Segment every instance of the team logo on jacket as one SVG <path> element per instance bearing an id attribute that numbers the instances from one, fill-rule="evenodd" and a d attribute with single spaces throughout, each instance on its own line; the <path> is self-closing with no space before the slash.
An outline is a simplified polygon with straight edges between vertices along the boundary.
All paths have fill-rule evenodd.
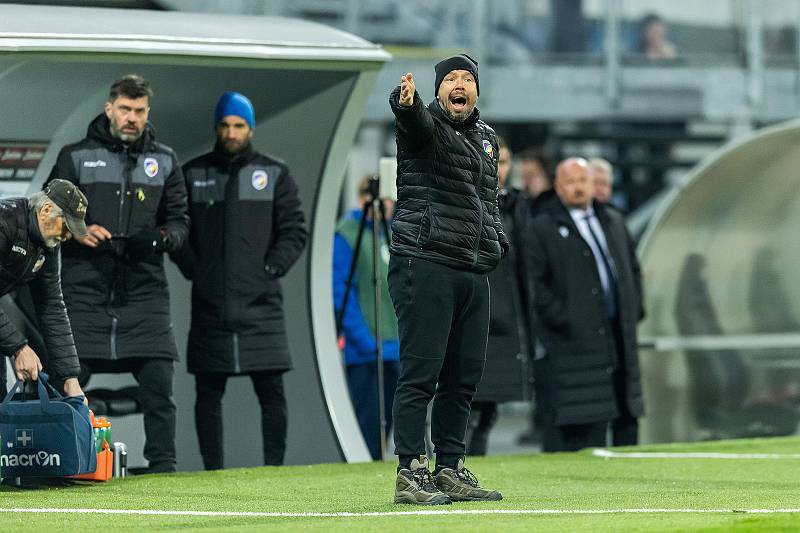
<path id="1" fill-rule="evenodd" d="M 32 272 L 38 272 L 41 268 L 45 262 L 45 257 L 44 255 L 40 255 L 34 265 L 33 268 Z"/>
<path id="2" fill-rule="evenodd" d="M 259 191 L 265 189 L 268 183 L 268 174 L 263 170 L 257 170 L 253 172 L 251 179 L 252 185 L 254 189 Z"/>
<path id="3" fill-rule="evenodd" d="M 151 178 L 155 176 L 158 172 L 159 167 L 158 162 L 155 158 L 146 158 L 143 165 L 144 169 L 146 175 Z"/>
<path id="4" fill-rule="evenodd" d="M 483 140 L 482 143 L 483 148 L 486 153 L 490 158 L 494 158 L 493 148 L 489 140 Z"/>

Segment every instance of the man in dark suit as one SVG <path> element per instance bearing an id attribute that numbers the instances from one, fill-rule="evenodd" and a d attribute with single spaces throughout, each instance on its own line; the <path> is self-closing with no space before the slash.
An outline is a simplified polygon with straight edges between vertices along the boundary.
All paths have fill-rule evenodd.
<path id="1" fill-rule="evenodd" d="M 629 445 L 637 442 L 638 419 L 643 413 L 643 407 L 637 349 L 636 326 L 642 315 L 640 271 L 632 240 L 619 213 L 609 207 L 594 201 L 592 175 L 585 159 L 571 158 L 562 162 L 557 169 L 554 190 L 544 202 L 541 212 L 531 222 L 527 231 L 529 243 L 525 250 L 533 291 L 533 307 L 537 334 L 546 352 L 544 451 L 569 451 L 591 446 L 606 446 L 606 429 L 611 423 L 614 445 Z"/>

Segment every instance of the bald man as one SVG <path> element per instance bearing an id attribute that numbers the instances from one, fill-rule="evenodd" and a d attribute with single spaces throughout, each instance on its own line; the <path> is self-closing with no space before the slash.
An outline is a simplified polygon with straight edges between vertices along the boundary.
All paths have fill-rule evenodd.
<path id="1" fill-rule="evenodd" d="M 594 200 L 594 184 L 588 162 L 582 158 L 569 158 L 558 164 L 553 192 L 546 198 L 538 215 L 532 219 L 527 232 L 530 244 L 524 250 L 533 289 L 533 311 L 536 317 L 536 335 L 544 347 L 544 406 L 543 451 L 572 451 L 591 446 L 605 447 L 607 429 L 611 424 L 614 445 L 628 445 L 637 443 L 638 419 L 644 413 L 637 350 L 636 327 L 640 316 L 641 287 L 639 269 L 632 242 L 619 213 Z"/>

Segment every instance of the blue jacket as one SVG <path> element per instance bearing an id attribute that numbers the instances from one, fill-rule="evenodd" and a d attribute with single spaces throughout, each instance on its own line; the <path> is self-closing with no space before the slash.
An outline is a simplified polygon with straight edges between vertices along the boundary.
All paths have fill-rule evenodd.
<path id="1" fill-rule="evenodd" d="M 346 365 L 363 364 L 375 362 L 376 341 L 367 322 L 373 317 L 365 317 L 360 306 L 358 296 L 358 283 L 371 283 L 371 271 L 362 272 L 357 269 L 354 278 L 343 319 L 343 335 L 345 339 L 345 345 L 344 356 Z M 338 313 L 342 306 L 349 270 L 353 255 L 353 250 L 347 241 L 340 233 L 336 233 L 334 238 L 333 261 L 333 291 L 334 305 Z M 384 361 L 399 361 L 399 339 L 394 339 L 382 339 Z M 361 221 L 361 210 L 353 210 L 346 218 Z M 364 231 L 371 233 L 372 223 L 368 222 Z M 396 320 L 395 315 L 389 317 L 383 316 L 383 320 Z M 361 246 L 368 245 L 369 241 L 364 239 Z"/>

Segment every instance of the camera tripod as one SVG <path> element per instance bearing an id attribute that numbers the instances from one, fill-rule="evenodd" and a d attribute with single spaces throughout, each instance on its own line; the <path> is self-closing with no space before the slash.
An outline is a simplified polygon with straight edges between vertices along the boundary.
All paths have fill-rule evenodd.
<path id="1" fill-rule="evenodd" d="M 336 326 L 337 338 L 341 336 L 343 325 L 344 316 L 353 282 L 358 259 L 362 243 L 364 231 L 368 221 L 372 219 L 372 284 L 374 291 L 374 311 L 373 315 L 376 347 L 375 354 L 376 373 L 377 379 L 378 421 L 381 457 L 385 456 L 386 438 L 386 418 L 384 398 L 385 390 L 384 384 L 383 351 L 381 329 L 381 286 L 379 277 L 381 270 L 379 266 L 380 256 L 380 232 L 382 230 L 388 244 L 390 238 L 390 234 L 387 222 L 385 206 L 379 197 L 379 180 L 376 176 L 369 181 L 369 189 L 367 193 L 367 199 L 362 208 L 361 217 L 348 274 L 342 305 L 336 316 Z"/>

